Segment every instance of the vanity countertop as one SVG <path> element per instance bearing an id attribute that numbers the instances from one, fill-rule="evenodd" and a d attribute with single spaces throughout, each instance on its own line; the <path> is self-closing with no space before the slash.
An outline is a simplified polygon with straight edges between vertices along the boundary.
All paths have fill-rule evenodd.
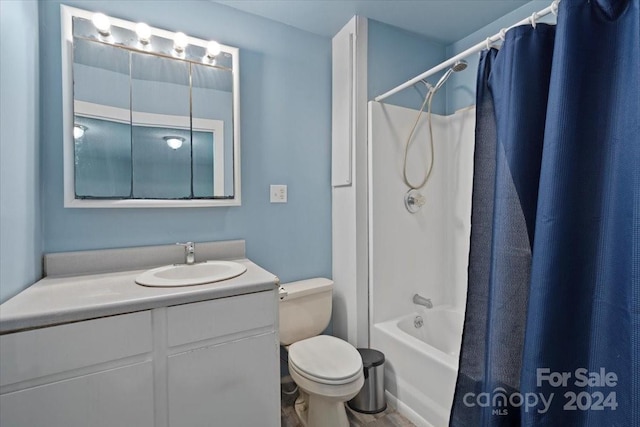
<path id="1" fill-rule="evenodd" d="M 148 269 L 61 277 L 46 277 L 0 305 L 0 334 L 41 327 L 168 306 L 271 290 L 278 285 L 278 278 L 247 259 L 234 260 L 248 267 L 246 272 L 238 277 L 214 283 L 193 286 L 173 287 L 146 287 L 135 283 L 136 276 Z"/>

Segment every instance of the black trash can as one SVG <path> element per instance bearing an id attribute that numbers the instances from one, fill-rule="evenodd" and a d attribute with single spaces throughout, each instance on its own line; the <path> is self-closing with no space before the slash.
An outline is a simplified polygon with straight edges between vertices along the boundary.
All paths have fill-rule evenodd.
<path id="1" fill-rule="evenodd" d="M 384 367 L 385 357 L 382 352 L 372 349 L 357 348 L 363 360 L 364 384 L 359 393 L 352 399 L 348 403 L 349 408 L 361 413 L 372 414 L 378 413 L 383 411 L 387 408 L 384 390 Z"/>

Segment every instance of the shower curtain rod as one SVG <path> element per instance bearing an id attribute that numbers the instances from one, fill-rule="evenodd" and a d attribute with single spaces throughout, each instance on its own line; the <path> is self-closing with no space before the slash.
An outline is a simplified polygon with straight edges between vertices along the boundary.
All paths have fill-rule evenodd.
<path id="1" fill-rule="evenodd" d="M 422 80 L 427 78 L 438 72 L 450 67 L 458 61 L 463 59 L 472 54 L 489 48 L 490 44 L 499 40 L 504 40 L 504 35 L 506 31 L 517 26 L 528 24 L 535 26 L 537 20 L 551 13 L 557 15 L 559 0 L 554 0 L 551 5 L 544 9 L 534 13 L 531 16 L 520 21 L 507 28 L 504 28 L 499 32 L 479 43 L 417 76 L 381 95 L 377 96 L 374 100 L 380 102 L 392 95 L 414 85 Z"/>

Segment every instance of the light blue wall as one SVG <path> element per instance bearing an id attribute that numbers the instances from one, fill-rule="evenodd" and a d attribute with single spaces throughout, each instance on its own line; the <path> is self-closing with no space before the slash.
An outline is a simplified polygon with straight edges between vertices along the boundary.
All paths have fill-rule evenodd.
<path id="1" fill-rule="evenodd" d="M 368 20 L 368 99 L 371 100 L 393 88 L 418 75 L 441 62 L 445 59 L 446 50 L 445 46 L 432 41 L 424 36 L 373 20 Z M 421 106 L 427 88 L 422 84 L 418 84 L 386 99 L 386 103 L 417 109 Z M 446 98 L 444 92 L 439 92 L 433 100 L 432 111 L 442 114 L 445 110 Z M 435 84 L 440 75 L 428 79 L 430 83 Z"/>
<path id="2" fill-rule="evenodd" d="M 248 257 L 286 281 L 316 276 L 331 276 L 331 239 L 330 146 L 331 124 L 331 44 L 330 40 L 208 1 L 155 1 L 152 8 L 149 1 L 69 1 L 65 4 L 134 21 L 144 21 L 151 25 L 239 47 L 241 73 L 242 207 L 227 208 L 127 209 L 63 209 L 62 138 L 59 1 L 47 1 L 40 4 L 41 75 L 42 141 L 43 170 L 44 246 L 46 252 L 161 244 L 190 240 L 199 241 L 246 238 Z M 269 204 L 269 184 L 287 184 L 289 202 L 285 204 Z"/>
<path id="3" fill-rule="evenodd" d="M 0 302 L 5 301 L 41 277 L 42 240 L 40 206 L 39 154 L 38 83 L 39 76 L 38 37 L 38 3 L 34 1 L 0 1 L 0 128 Z"/>
<path id="4" fill-rule="evenodd" d="M 450 45 L 446 49 L 446 57 L 450 58 L 497 33 L 503 28 L 508 27 L 525 18 L 529 17 L 535 12 L 543 9 L 550 5 L 550 1 L 546 0 L 536 0 L 530 2 L 464 38 Z M 447 114 L 451 114 L 460 109 L 475 104 L 475 94 L 477 70 L 479 58 L 479 54 L 474 54 L 466 58 L 469 65 L 467 69 L 462 72 L 454 73 L 445 85 L 446 89 L 447 106 L 446 107 Z"/>

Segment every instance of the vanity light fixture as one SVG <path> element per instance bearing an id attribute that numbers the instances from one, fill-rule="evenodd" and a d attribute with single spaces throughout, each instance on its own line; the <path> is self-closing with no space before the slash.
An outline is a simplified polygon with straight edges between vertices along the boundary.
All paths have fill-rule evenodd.
<path id="1" fill-rule="evenodd" d="M 221 47 L 219 43 L 215 41 L 211 41 L 207 44 L 206 55 L 209 60 L 213 60 L 221 51 Z"/>
<path id="2" fill-rule="evenodd" d="M 77 124 L 74 125 L 73 133 L 74 139 L 79 139 L 83 137 L 85 133 L 85 132 L 88 128 L 85 126 Z"/>
<path id="3" fill-rule="evenodd" d="M 135 31 L 137 38 L 137 45 L 133 48 L 148 52 L 152 52 L 151 39 L 154 30 L 147 24 L 142 21 L 136 24 L 132 24 L 126 29 Z M 99 35 L 102 41 L 110 43 L 114 43 L 113 36 L 111 30 L 111 22 L 109 17 L 102 13 L 92 13 L 91 20 Z M 216 59 L 222 51 L 222 47 L 218 42 L 213 40 L 206 42 L 206 46 L 198 40 L 195 46 L 205 48 L 205 53 L 202 57 L 202 62 L 209 65 L 216 65 Z M 184 32 L 176 32 L 173 36 L 173 56 L 182 59 L 186 59 L 186 49 L 189 44 L 189 38 Z M 123 44 L 127 44 L 126 40 Z"/>
<path id="4" fill-rule="evenodd" d="M 181 32 L 177 32 L 174 37 L 174 48 L 175 52 L 179 55 L 183 54 L 185 49 L 188 44 L 188 38 L 185 34 Z"/>
<path id="5" fill-rule="evenodd" d="M 98 31 L 99 34 L 104 37 L 109 37 L 111 34 L 110 29 L 111 25 L 108 17 L 101 13 L 95 13 L 92 17 L 92 22 Z"/>
<path id="6" fill-rule="evenodd" d="M 184 138 L 176 136 L 166 136 L 162 138 L 164 139 L 168 146 L 174 150 L 176 150 L 182 146 L 185 140 Z"/>
<path id="7" fill-rule="evenodd" d="M 138 41 L 144 46 L 148 45 L 150 43 L 151 33 L 151 28 L 145 23 L 138 23 L 137 25 L 136 23 L 135 31 L 138 37 Z"/>

